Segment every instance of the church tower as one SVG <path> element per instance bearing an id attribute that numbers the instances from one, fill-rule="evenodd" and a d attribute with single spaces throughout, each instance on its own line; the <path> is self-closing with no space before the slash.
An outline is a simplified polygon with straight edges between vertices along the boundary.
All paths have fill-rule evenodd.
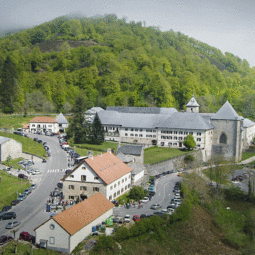
<path id="1" fill-rule="evenodd" d="M 199 113 L 199 108 L 200 106 L 197 102 L 194 96 L 194 93 L 188 104 L 186 104 L 186 112 L 197 113 Z"/>

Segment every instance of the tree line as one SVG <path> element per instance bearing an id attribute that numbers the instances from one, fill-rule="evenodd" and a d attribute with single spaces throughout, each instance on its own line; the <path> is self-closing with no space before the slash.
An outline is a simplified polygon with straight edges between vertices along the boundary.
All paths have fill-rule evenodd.
<path id="1" fill-rule="evenodd" d="M 216 112 L 227 99 L 241 115 L 255 119 L 254 112 L 254 97 L 255 69 L 250 67 L 248 62 L 228 52 L 224 53 L 217 49 L 180 33 L 172 31 L 162 32 L 154 27 L 144 27 L 141 22 L 128 22 L 124 19 L 118 19 L 115 14 L 94 18 L 75 18 L 61 17 L 33 28 L 8 35 L 0 39 L 0 111 L 7 113 L 27 111 L 44 112 L 70 112 L 79 94 L 83 93 L 87 99 L 87 108 L 95 106 L 145 106 L 173 107 L 182 110 L 185 106 L 194 92 L 202 112 Z"/>

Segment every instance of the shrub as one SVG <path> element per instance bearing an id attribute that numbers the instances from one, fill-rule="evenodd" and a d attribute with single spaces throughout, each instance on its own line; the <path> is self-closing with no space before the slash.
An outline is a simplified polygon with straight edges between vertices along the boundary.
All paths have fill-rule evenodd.
<path id="1" fill-rule="evenodd" d="M 118 242 L 129 239 L 130 235 L 130 234 L 129 230 L 125 227 L 121 227 L 116 231 L 115 238 L 117 242 Z"/>
<path id="2" fill-rule="evenodd" d="M 138 200 L 142 199 L 145 195 L 145 192 L 143 188 L 138 186 L 134 186 L 130 191 L 129 196 L 130 199 Z"/>
<path id="3" fill-rule="evenodd" d="M 247 196 L 240 188 L 241 187 L 231 187 L 229 188 L 224 190 L 225 198 L 230 201 L 244 200 Z"/>
<path id="4" fill-rule="evenodd" d="M 186 155 L 184 159 L 185 162 L 191 162 L 195 160 L 194 156 L 190 154 L 188 155 Z"/>
<path id="5" fill-rule="evenodd" d="M 115 246 L 115 242 L 112 236 L 107 236 L 103 235 L 101 236 L 100 236 L 96 245 L 93 251 L 94 251 L 96 255 L 97 254 L 101 251 L 102 251 L 102 250 L 107 252 L 112 250 L 114 249 L 116 245 Z"/>

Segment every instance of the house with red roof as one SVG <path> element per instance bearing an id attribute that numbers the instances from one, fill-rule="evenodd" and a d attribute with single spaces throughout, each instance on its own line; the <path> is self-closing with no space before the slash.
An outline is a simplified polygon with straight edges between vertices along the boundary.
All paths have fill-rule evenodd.
<path id="1" fill-rule="evenodd" d="M 29 132 L 34 133 L 39 132 L 43 132 L 48 131 L 52 133 L 56 133 L 59 132 L 59 125 L 56 119 L 55 119 L 51 117 L 40 116 L 36 116 L 36 117 L 29 121 Z"/>
<path id="2" fill-rule="evenodd" d="M 105 197 L 111 201 L 115 199 L 124 193 L 128 191 L 131 187 L 131 174 L 132 168 L 131 168 L 110 152 L 109 152 L 95 156 L 91 156 L 87 158 L 82 161 L 70 172 L 62 178 L 63 184 L 63 194 L 66 200 L 82 200 L 86 199 L 99 192 L 101 192 Z"/>
<path id="3" fill-rule="evenodd" d="M 108 218 L 113 215 L 113 209 L 114 205 L 99 192 L 84 201 L 77 204 L 49 219 L 40 225 L 35 229 L 36 237 L 36 244 L 41 247 L 51 249 L 70 254 L 80 242 L 84 240 L 86 237 L 92 233 L 92 227 L 100 224 Z"/>

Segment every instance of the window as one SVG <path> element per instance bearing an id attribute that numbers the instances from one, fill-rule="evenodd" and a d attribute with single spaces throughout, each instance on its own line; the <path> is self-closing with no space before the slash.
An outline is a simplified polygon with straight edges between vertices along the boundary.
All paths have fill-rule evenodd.
<path id="1" fill-rule="evenodd" d="M 48 125 L 48 127 L 52 127 L 52 125 Z"/>
<path id="2" fill-rule="evenodd" d="M 81 181 L 85 182 L 86 180 L 86 175 L 81 175 Z"/>
<path id="3" fill-rule="evenodd" d="M 70 175 L 70 178 L 74 178 L 74 175 Z"/>
<path id="4" fill-rule="evenodd" d="M 183 134 L 183 132 L 181 131 L 179 131 L 179 134 Z"/>
<path id="5" fill-rule="evenodd" d="M 188 132 L 184 132 L 184 135 L 188 135 Z"/>
<path id="6" fill-rule="evenodd" d="M 125 131 L 128 131 L 128 128 L 125 128 Z"/>
<path id="7" fill-rule="evenodd" d="M 95 178 L 94 176 L 94 180 L 98 180 L 100 178 L 96 176 Z"/>
<path id="8" fill-rule="evenodd" d="M 35 124 L 32 124 L 32 127 L 35 127 Z"/>
<path id="9" fill-rule="evenodd" d="M 74 200 L 74 196 L 69 196 L 69 199 Z"/>
<path id="10" fill-rule="evenodd" d="M 146 137 L 152 137 L 152 135 L 146 135 Z"/>
<path id="11" fill-rule="evenodd" d="M 127 190 L 127 186 L 125 186 L 125 190 Z"/>
<path id="12" fill-rule="evenodd" d="M 144 129 L 140 129 L 140 132 L 144 131 L 142 130 Z"/>
<path id="13" fill-rule="evenodd" d="M 98 191 L 99 193 L 99 187 L 93 187 L 93 191 Z"/>
<path id="14" fill-rule="evenodd" d="M 109 200 L 112 200 L 112 196 L 113 195 L 109 196 Z"/>
<path id="15" fill-rule="evenodd" d="M 220 137 L 220 143 L 225 144 L 227 144 L 227 137 L 223 132 Z"/>
<path id="16" fill-rule="evenodd" d="M 114 184 L 114 188 L 116 188 L 116 184 Z"/>
<path id="17" fill-rule="evenodd" d="M 115 192 L 113 197 L 115 198 L 116 196 L 116 192 Z"/>
<path id="18" fill-rule="evenodd" d="M 174 131 L 174 134 L 177 134 L 177 131 Z"/>
<path id="19" fill-rule="evenodd" d="M 179 137 L 179 140 L 182 140 L 182 137 Z"/>
<path id="20" fill-rule="evenodd" d="M 124 179 L 122 179 L 122 183 L 124 183 Z"/>
<path id="21" fill-rule="evenodd" d="M 128 184 L 128 188 L 130 188 L 130 184 Z"/>
<path id="22" fill-rule="evenodd" d="M 131 175 L 129 175 L 129 178 L 131 178 Z"/>
<path id="23" fill-rule="evenodd" d="M 74 190 L 74 185 L 69 185 L 69 189 L 70 189 Z"/>
<path id="24" fill-rule="evenodd" d="M 131 132 L 130 136 L 134 136 L 133 132 L 132 134 Z"/>
<path id="25" fill-rule="evenodd" d="M 87 190 L 87 187 L 85 186 L 80 186 L 80 190 Z"/>
<path id="26" fill-rule="evenodd" d="M 55 244 L 55 238 L 54 237 L 50 237 L 49 240 L 50 245 L 51 244 Z"/>
<path id="27" fill-rule="evenodd" d="M 50 229 L 53 230 L 55 229 L 55 225 L 54 224 L 50 224 Z"/>
<path id="28" fill-rule="evenodd" d="M 127 132 L 126 134 L 125 132 L 125 136 L 128 136 Z"/>
<path id="29" fill-rule="evenodd" d="M 198 131 L 197 136 L 201 136 L 201 132 L 199 132 Z"/>
<path id="30" fill-rule="evenodd" d="M 153 135 L 153 138 L 156 138 L 156 135 Z"/>
<path id="31" fill-rule="evenodd" d="M 135 131 L 138 131 L 138 129 L 135 129 Z"/>
<path id="32" fill-rule="evenodd" d="M 120 189 L 118 192 L 117 190 L 117 195 L 121 194 L 120 193 Z"/>
<path id="33" fill-rule="evenodd" d="M 111 191 L 113 188 L 113 186 L 111 186 L 110 189 Z"/>
<path id="34" fill-rule="evenodd" d="M 152 130 L 151 129 L 147 129 L 146 132 L 152 132 Z"/>
<path id="35" fill-rule="evenodd" d="M 127 181 L 127 177 L 126 176 L 125 181 Z"/>
<path id="36" fill-rule="evenodd" d="M 193 135 L 193 132 L 189 132 L 190 135 Z"/>
<path id="37" fill-rule="evenodd" d="M 156 130 L 153 130 L 153 132 L 156 132 Z"/>
<path id="38" fill-rule="evenodd" d="M 201 138 L 197 138 L 197 141 L 201 141 Z"/>
<path id="39" fill-rule="evenodd" d="M 118 183 L 118 187 L 120 184 L 120 180 Z"/>
<path id="40" fill-rule="evenodd" d="M 170 142 L 169 141 L 168 146 L 172 146 L 172 143 Z"/>
<path id="41" fill-rule="evenodd" d="M 177 137 L 174 137 L 174 140 L 177 140 Z"/>
<path id="42" fill-rule="evenodd" d="M 161 142 L 161 146 L 164 146 L 164 142 Z"/>
<path id="43" fill-rule="evenodd" d="M 124 192 L 124 188 L 122 188 L 121 191 L 122 194 Z"/>
<path id="44" fill-rule="evenodd" d="M 131 131 L 134 131 L 133 127 L 132 129 L 131 127 Z"/>
<path id="45" fill-rule="evenodd" d="M 135 134 L 136 138 L 138 135 L 139 134 Z"/>
<path id="46" fill-rule="evenodd" d="M 143 135 L 141 134 L 139 134 L 139 137 L 143 137 Z"/>
<path id="47" fill-rule="evenodd" d="M 85 170 L 86 168 L 87 167 L 82 167 L 82 170 Z"/>

